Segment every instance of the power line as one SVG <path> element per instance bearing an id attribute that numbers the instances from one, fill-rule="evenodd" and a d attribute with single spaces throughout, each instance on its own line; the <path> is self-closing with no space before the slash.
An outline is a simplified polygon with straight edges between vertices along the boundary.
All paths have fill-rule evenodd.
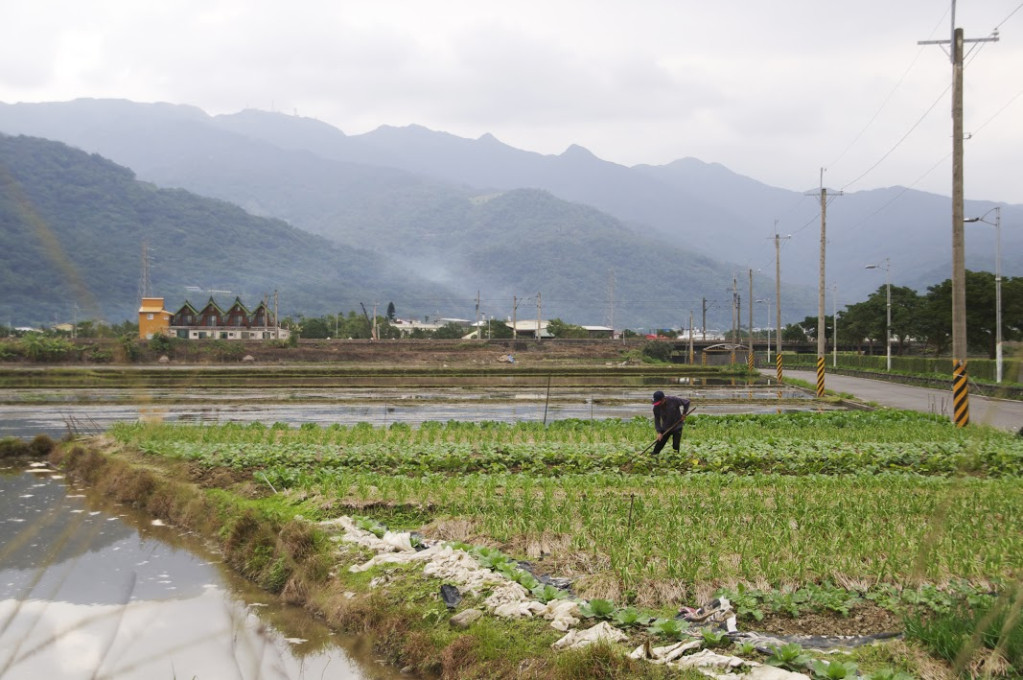
<path id="1" fill-rule="evenodd" d="M 951 89 L 951 85 L 949 85 L 900 139 L 876 162 L 860 175 L 843 186 L 843 190 L 860 181 L 874 170 L 892 154 L 916 129 L 930 114 L 934 108 L 945 96 Z"/>

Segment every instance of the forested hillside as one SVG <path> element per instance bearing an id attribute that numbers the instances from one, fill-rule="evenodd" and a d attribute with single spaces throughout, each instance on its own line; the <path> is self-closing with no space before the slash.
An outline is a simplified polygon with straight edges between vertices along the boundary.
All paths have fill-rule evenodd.
<path id="1" fill-rule="evenodd" d="M 143 274 L 143 249 L 147 248 L 152 295 L 165 297 L 167 306 L 178 306 L 187 298 L 203 303 L 210 289 L 220 290 L 218 299 L 239 297 L 249 306 L 278 292 L 282 315 L 313 314 L 349 310 L 384 293 L 370 283 L 388 277 L 388 294 L 395 299 L 451 299 L 443 289 L 426 283 L 410 272 L 391 269 L 377 255 L 337 245 L 297 229 L 280 220 L 255 217 L 226 202 L 200 197 L 183 190 L 160 189 L 135 179 L 133 172 L 97 155 L 90 155 L 59 143 L 34 138 L 0 136 L 0 322 L 10 325 L 50 324 L 94 317 L 114 322 L 135 317 Z"/>

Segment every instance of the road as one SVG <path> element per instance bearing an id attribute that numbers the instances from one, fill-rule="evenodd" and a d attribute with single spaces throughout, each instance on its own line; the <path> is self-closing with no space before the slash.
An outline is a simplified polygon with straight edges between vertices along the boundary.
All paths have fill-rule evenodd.
<path id="1" fill-rule="evenodd" d="M 942 414 L 952 418 L 952 400 L 951 381 L 947 390 L 920 387 L 885 381 L 825 373 L 825 389 L 834 392 L 850 394 L 860 400 L 894 408 Z M 983 424 L 1013 432 L 1020 432 L 1023 427 L 1023 402 L 970 395 L 969 400 L 970 424 Z M 784 376 L 816 384 L 816 375 L 814 371 L 798 370 L 784 370 Z"/>

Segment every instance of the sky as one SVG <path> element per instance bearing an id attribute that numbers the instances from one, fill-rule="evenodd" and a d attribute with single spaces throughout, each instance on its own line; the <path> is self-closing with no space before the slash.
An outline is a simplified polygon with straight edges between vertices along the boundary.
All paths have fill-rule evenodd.
<path id="1" fill-rule="evenodd" d="M 47 0 L 0 0 L 0 102 L 45 102 L 90 97 L 193 105 L 212 115 L 259 109 L 319 119 L 353 136 L 383 126 L 417 125 L 471 139 L 489 133 L 512 147 L 556 156 L 574 143 L 613 163 L 662 165 L 687 156 L 715 163 L 769 185 L 806 192 L 820 185 L 847 192 L 899 185 L 951 196 L 951 64 L 946 47 L 917 42 L 950 39 L 952 0 L 701 0 L 520 0 L 516 3 L 481 0 Z M 968 40 L 989 38 L 997 28 L 1000 41 L 968 43 L 964 81 L 964 181 L 966 199 L 1023 202 L 1023 0 L 962 0 L 954 5 L 956 21 Z"/>

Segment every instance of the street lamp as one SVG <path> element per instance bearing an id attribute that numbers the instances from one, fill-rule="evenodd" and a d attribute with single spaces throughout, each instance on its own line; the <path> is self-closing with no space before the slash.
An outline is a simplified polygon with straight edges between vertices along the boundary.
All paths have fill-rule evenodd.
<path id="1" fill-rule="evenodd" d="M 837 295 L 837 283 L 832 285 L 833 299 L 833 367 L 837 369 L 838 330 Z"/>
<path id="2" fill-rule="evenodd" d="M 874 264 L 865 266 L 866 269 L 874 269 L 883 268 L 886 273 L 886 361 L 887 371 L 891 372 L 891 297 L 890 274 L 890 259 L 886 257 L 883 264 Z"/>
<path id="3" fill-rule="evenodd" d="M 1003 372 L 1002 335 L 1001 310 L 1001 264 L 1000 233 L 1001 228 L 1000 211 L 1000 206 L 996 206 L 980 217 L 970 218 L 965 218 L 963 222 L 983 222 L 995 226 L 996 240 L 995 273 L 996 297 L 996 382 L 1001 384 Z M 991 223 L 984 219 L 991 211 L 995 212 L 995 222 Z"/>
<path id="4" fill-rule="evenodd" d="M 767 323 L 766 327 L 767 337 L 767 361 L 769 365 L 771 361 L 771 327 L 770 329 L 771 306 L 772 302 L 770 298 L 766 298 L 764 299 L 757 299 L 755 303 L 761 303 L 766 304 L 767 316 Z"/>

